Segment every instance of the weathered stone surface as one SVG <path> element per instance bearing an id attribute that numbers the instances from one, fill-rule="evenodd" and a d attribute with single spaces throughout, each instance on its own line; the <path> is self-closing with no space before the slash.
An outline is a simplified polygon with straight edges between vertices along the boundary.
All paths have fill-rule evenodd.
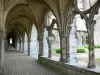
<path id="1" fill-rule="evenodd" d="M 80 67 L 76 65 L 77 66 L 73 65 L 66 63 L 67 64 L 64 63 L 55 61 L 44 57 L 40 57 L 40 59 L 38 61 L 42 64 L 46 63 L 48 65 L 45 65 L 51 68 L 61 72 L 61 75 L 99 75 L 100 73 L 100 72 L 96 72 L 88 69 L 87 68 L 83 68 L 81 67 L 80 69 Z M 51 61 L 51 62 L 50 63 L 50 61 Z"/>
<path id="2" fill-rule="evenodd" d="M 38 38 L 39 43 L 39 61 L 40 61 L 47 64 L 45 65 L 52 65 L 51 67 L 56 69 L 56 67 L 57 65 L 62 72 L 63 72 L 62 75 L 66 74 L 71 74 L 69 73 L 71 72 L 72 75 L 75 73 L 76 74 L 81 74 L 85 73 L 90 75 L 94 74 L 91 72 L 93 71 L 83 70 L 78 67 L 73 66 L 68 64 L 66 66 L 64 63 L 65 62 L 69 61 L 69 48 L 67 49 L 69 43 L 68 40 L 69 38 L 66 39 L 66 33 L 68 25 L 70 26 L 72 22 L 73 18 L 76 14 L 80 14 L 82 19 L 85 19 L 86 23 L 86 27 L 88 31 L 88 36 L 89 52 L 89 68 L 94 68 L 95 66 L 95 61 L 94 48 L 94 44 L 93 33 L 94 27 L 93 27 L 96 21 L 95 22 L 94 17 L 97 13 L 98 15 L 98 10 L 100 6 L 100 0 L 97 0 L 96 4 L 92 3 L 93 7 L 88 10 L 87 10 L 90 6 L 89 5 L 89 1 L 85 0 L 83 1 L 84 3 L 83 7 L 85 8 L 83 9 L 88 11 L 80 11 L 78 7 L 77 6 L 77 0 L 0 0 L 0 49 L 0 68 L 1 68 L 3 61 L 4 50 L 5 40 L 6 37 L 5 37 L 1 34 L 3 33 L 1 32 L 6 30 L 6 36 L 10 33 L 12 34 L 13 33 L 15 35 L 11 35 L 15 37 L 14 39 L 18 38 L 18 39 L 26 34 L 27 35 L 31 34 L 32 26 L 34 24 L 37 30 L 38 35 L 39 39 Z M 63 63 L 60 62 L 57 62 L 57 64 L 52 60 L 48 59 L 48 60 L 44 58 L 44 59 L 40 57 L 41 56 L 43 56 L 43 30 L 44 18 L 48 12 L 48 11 L 52 11 L 56 18 L 58 27 L 59 29 L 61 52 L 61 60 Z M 11 69 L 11 68 L 8 70 L 12 70 L 13 73 L 18 73 L 23 70 L 17 71 L 15 69 L 20 67 L 22 66 L 20 66 L 15 68 L 15 67 Z M 30 38 L 28 38 L 28 55 L 30 55 Z M 25 74 L 30 75 L 31 72 L 28 72 Z M 24 69 L 30 71 L 32 71 L 28 68 Z M 28 65 L 30 66 L 24 66 L 27 67 L 32 67 L 32 65 Z M 21 44 L 20 46 L 18 43 L 19 49 L 20 49 Z M 8 64 L 5 60 L 4 63 Z M 74 37 L 75 40 L 75 36 L 70 36 L 73 37 Z M 20 61 L 22 60 L 19 60 L 16 62 Z M 86 15 L 90 14 L 89 15 L 89 16 Z M 75 41 L 76 40 L 72 41 L 75 42 Z M 67 69 L 67 73 L 65 71 L 66 71 Z M 7 56 L 5 59 L 6 60 Z M 17 64 L 19 65 L 18 62 Z M 6 67 L 5 70 L 6 72 Z M 71 70 L 73 71 L 72 73 Z M 8 38 L 7 40 L 9 40 Z M 14 63 L 16 63 L 15 61 Z M 13 75 L 15 74 L 11 74 Z M 93 1 L 94 3 L 94 0 Z M 91 4 L 91 1 L 90 2 Z M 9 65 L 10 67 L 10 64 Z"/>

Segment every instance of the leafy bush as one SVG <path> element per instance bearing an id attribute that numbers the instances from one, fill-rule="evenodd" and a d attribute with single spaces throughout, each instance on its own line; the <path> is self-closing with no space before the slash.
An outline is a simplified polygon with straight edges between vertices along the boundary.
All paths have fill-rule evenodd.
<path id="1" fill-rule="evenodd" d="M 60 50 L 60 48 L 56 48 L 56 53 L 60 53 L 61 48 Z"/>
<path id="2" fill-rule="evenodd" d="M 85 49 L 87 48 L 81 47 L 79 48 L 77 48 L 77 53 L 85 53 Z"/>
<path id="3" fill-rule="evenodd" d="M 98 45 L 94 45 L 95 48 L 100 48 L 100 44 L 96 44 Z"/>
<path id="4" fill-rule="evenodd" d="M 96 44 L 98 45 L 94 45 L 95 48 L 100 48 L 100 44 Z M 89 45 L 84 45 L 84 48 L 89 48 Z"/>

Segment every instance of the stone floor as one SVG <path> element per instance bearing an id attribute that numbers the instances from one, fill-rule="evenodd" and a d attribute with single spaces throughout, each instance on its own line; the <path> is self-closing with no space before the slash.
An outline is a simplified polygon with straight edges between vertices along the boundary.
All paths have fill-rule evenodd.
<path id="1" fill-rule="evenodd" d="M 17 52 L 6 52 L 4 59 L 3 70 L 4 70 L 4 74 L 2 75 L 61 75 L 59 73 L 45 67 L 39 64 L 36 59 L 34 59 L 31 57 L 21 53 Z"/>

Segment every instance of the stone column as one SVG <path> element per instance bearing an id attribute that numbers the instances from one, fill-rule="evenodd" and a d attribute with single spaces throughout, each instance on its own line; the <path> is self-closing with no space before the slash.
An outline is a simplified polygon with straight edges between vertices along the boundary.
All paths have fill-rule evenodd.
<path id="1" fill-rule="evenodd" d="M 70 49 L 69 47 L 70 58 L 70 62 L 68 63 L 75 64 L 77 63 L 77 57 L 76 59 L 77 53 L 76 47 L 77 45 L 77 36 L 76 38 L 77 34 L 76 22 L 76 18 L 75 17 L 72 25 L 71 23 L 71 29 L 69 39 L 69 43 Z"/>
<path id="2" fill-rule="evenodd" d="M 61 50 L 61 56 L 60 61 L 63 62 L 72 63 L 70 64 L 75 63 L 76 63 L 77 59 L 76 61 L 76 54 L 75 47 L 77 43 L 76 36 L 76 30 L 75 23 L 73 23 L 71 27 L 71 25 L 67 25 L 66 30 L 66 32 L 64 33 L 60 33 L 60 40 L 61 44 L 60 42 Z"/>
<path id="3" fill-rule="evenodd" d="M 17 39 L 17 49 L 19 52 L 19 39 L 17 37 L 16 41 Z"/>
<path id="4" fill-rule="evenodd" d="M 60 37 L 60 44 L 61 48 L 60 57 L 60 62 L 67 62 L 66 59 L 67 59 L 66 56 L 66 45 L 67 47 L 66 40 L 66 36 L 63 34 L 61 34 Z"/>
<path id="5" fill-rule="evenodd" d="M 49 50 L 48 51 L 48 58 L 51 58 L 51 43 L 49 37 L 48 38 L 48 46 Z"/>
<path id="6" fill-rule="evenodd" d="M 30 41 L 31 41 L 28 37 L 28 56 L 30 56 Z"/>
<path id="7" fill-rule="evenodd" d="M 24 38 L 22 38 L 22 53 L 24 53 Z"/>
<path id="8" fill-rule="evenodd" d="M 20 39 L 21 47 L 20 52 L 23 53 L 23 42 L 22 38 Z"/>
<path id="9" fill-rule="evenodd" d="M 65 62 L 69 63 L 70 61 L 70 57 L 69 48 L 70 50 L 69 43 L 70 41 L 69 40 L 71 28 L 71 26 L 67 25 L 66 30 L 66 32 L 65 33 L 61 33 L 60 31 L 60 44 L 61 50 L 60 54 L 61 52 L 60 56 L 61 54 L 60 59 L 61 62 L 63 62 L 67 63 Z"/>
<path id="10" fill-rule="evenodd" d="M 4 48 L 5 40 L 5 34 L 4 27 L 5 29 L 4 25 L 5 27 L 4 20 L 5 22 L 4 18 L 4 14 L 3 10 L 4 12 L 3 8 L 4 4 L 3 2 L 5 1 L 1 0 L 0 1 L 0 75 L 1 73 L 1 69 L 3 64 L 4 52 L 5 46 Z"/>
<path id="11" fill-rule="evenodd" d="M 3 64 L 4 52 L 5 46 L 4 48 L 5 40 L 5 31 L 1 30 L 0 31 L 0 68 L 1 68 Z"/>
<path id="12" fill-rule="evenodd" d="M 43 56 L 43 32 L 39 32 L 41 33 L 38 33 L 38 37 L 39 45 L 39 52 L 38 57 Z"/>
<path id="13" fill-rule="evenodd" d="M 19 52 L 21 52 L 21 39 L 19 39 Z"/>
<path id="14" fill-rule="evenodd" d="M 52 37 L 52 29 L 48 28 L 47 31 L 48 29 L 48 39 L 47 39 L 49 51 L 48 49 L 48 58 L 51 58 L 51 42 L 50 37 Z"/>
<path id="15" fill-rule="evenodd" d="M 48 32 L 45 28 L 44 32 L 43 41 L 43 49 L 44 51 L 43 56 L 48 57 L 48 44 L 47 40 L 48 34 Z"/>
<path id="16" fill-rule="evenodd" d="M 8 49 L 8 42 L 5 38 L 5 51 L 9 50 Z"/>
<path id="17" fill-rule="evenodd" d="M 71 24 L 67 25 L 66 31 L 67 29 L 66 34 L 66 45 L 67 43 L 66 48 L 66 62 L 69 63 L 71 61 L 70 56 L 70 32 L 72 28 L 70 25 Z"/>
<path id="18" fill-rule="evenodd" d="M 52 32 L 54 25 L 56 22 L 55 18 L 54 20 L 53 18 L 51 25 L 47 27 L 48 35 L 48 40 L 47 38 L 49 50 L 48 52 L 49 54 L 48 53 L 48 58 L 51 58 L 51 52 L 52 54 L 51 48 L 51 44 L 53 40 L 53 36 Z"/>
<path id="19" fill-rule="evenodd" d="M 89 49 L 88 47 L 89 51 L 89 59 L 88 68 L 95 68 L 96 64 L 95 66 L 95 57 L 94 44 L 94 26 L 96 22 L 95 20 L 90 21 L 92 22 L 87 22 L 87 24 L 89 27 L 87 31 L 88 33 L 88 41 Z"/>
<path id="20" fill-rule="evenodd" d="M 17 39 L 15 39 L 15 47 L 17 51 Z"/>

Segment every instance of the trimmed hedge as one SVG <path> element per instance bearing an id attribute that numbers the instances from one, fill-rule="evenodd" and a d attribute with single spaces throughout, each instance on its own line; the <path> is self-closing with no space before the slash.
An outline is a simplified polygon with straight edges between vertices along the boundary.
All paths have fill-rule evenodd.
<path id="1" fill-rule="evenodd" d="M 100 44 L 96 45 L 93 46 L 96 48 L 100 48 Z"/>
<path id="2" fill-rule="evenodd" d="M 83 47 L 81 48 L 77 48 L 77 53 L 85 53 L 85 49 L 87 49 Z"/>
<path id="3" fill-rule="evenodd" d="M 96 44 L 98 45 L 94 45 L 95 48 L 100 48 L 100 44 Z M 84 48 L 88 48 L 90 46 L 88 45 L 84 45 Z"/>
<path id="4" fill-rule="evenodd" d="M 56 48 L 56 53 L 60 53 L 61 48 L 60 50 L 60 48 Z"/>

